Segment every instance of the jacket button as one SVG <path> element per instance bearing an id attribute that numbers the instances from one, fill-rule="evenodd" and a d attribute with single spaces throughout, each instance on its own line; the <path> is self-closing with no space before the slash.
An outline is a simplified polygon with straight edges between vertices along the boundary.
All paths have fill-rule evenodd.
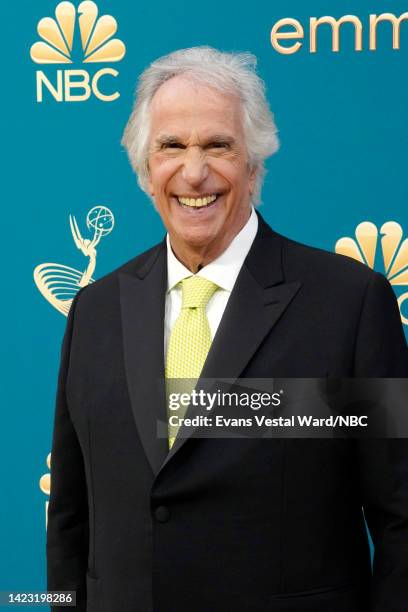
<path id="1" fill-rule="evenodd" d="M 170 517 L 170 513 L 169 509 L 165 506 L 160 506 L 155 509 L 154 514 L 155 517 L 158 522 L 164 523 L 168 521 Z"/>

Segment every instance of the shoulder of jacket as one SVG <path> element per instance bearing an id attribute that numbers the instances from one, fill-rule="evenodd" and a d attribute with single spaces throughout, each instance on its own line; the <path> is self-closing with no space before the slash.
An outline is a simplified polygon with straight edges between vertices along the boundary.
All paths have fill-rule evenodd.
<path id="1" fill-rule="evenodd" d="M 375 271 L 365 264 L 359 261 L 347 256 L 298 242 L 281 235 L 283 264 L 286 271 L 292 275 L 300 274 L 302 276 L 319 278 L 323 282 L 341 283 L 348 286 L 357 286 L 364 288 L 383 275 Z"/>
<path id="2" fill-rule="evenodd" d="M 164 240 L 145 251 L 93 282 L 80 289 L 77 294 L 75 299 L 77 303 L 81 301 L 81 307 L 90 301 L 93 305 L 97 299 L 97 301 L 116 295 L 118 288 L 120 274 L 126 274 L 138 276 L 150 261 L 154 261 L 165 245 Z"/>

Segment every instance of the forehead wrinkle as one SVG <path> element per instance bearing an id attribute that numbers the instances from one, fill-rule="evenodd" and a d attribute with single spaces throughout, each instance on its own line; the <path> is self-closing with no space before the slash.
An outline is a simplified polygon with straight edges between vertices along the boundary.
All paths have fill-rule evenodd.
<path id="1" fill-rule="evenodd" d="M 187 82 L 187 89 L 172 87 L 173 78 L 166 82 L 157 90 L 152 99 L 150 105 L 150 115 L 154 117 L 160 124 L 164 121 L 169 122 L 189 119 L 194 117 L 197 112 L 201 114 L 207 114 L 222 125 L 227 120 L 231 120 L 232 115 L 238 115 L 240 124 L 243 120 L 242 111 L 242 105 L 241 101 L 237 96 L 225 93 L 203 85 L 197 87 L 191 88 L 191 84 Z M 198 96 L 200 104 L 198 111 L 191 101 Z M 178 77 L 174 77 L 174 81 L 177 81 Z"/>

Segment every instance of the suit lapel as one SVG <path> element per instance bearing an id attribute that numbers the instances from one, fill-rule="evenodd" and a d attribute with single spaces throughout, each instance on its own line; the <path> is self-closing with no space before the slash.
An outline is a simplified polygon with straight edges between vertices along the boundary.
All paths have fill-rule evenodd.
<path id="1" fill-rule="evenodd" d="M 125 366 L 128 388 L 132 410 L 142 444 L 154 474 L 157 474 L 168 453 L 168 440 L 163 437 L 158 437 L 157 427 L 161 422 L 165 435 L 167 431 L 167 414 L 165 400 L 164 373 L 164 330 L 165 298 L 167 277 L 166 247 L 164 242 L 150 251 L 149 255 L 141 264 L 137 263 L 134 268 L 120 274 L 120 296 Z"/>
<path id="2" fill-rule="evenodd" d="M 206 388 L 205 379 L 224 378 L 234 379 L 238 378 L 268 333 L 280 319 L 300 288 L 301 283 L 296 281 L 285 284 L 282 265 L 282 249 L 280 236 L 271 230 L 258 214 L 259 220 L 258 232 L 238 277 L 205 363 L 197 388 Z M 191 427 L 188 432 L 183 426 L 178 437 L 165 460 L 164 465 L 176 454 L 193 432 Z M 191 417 L 199 413 L 199 409 L 190 406 L 185 417 Z"/>

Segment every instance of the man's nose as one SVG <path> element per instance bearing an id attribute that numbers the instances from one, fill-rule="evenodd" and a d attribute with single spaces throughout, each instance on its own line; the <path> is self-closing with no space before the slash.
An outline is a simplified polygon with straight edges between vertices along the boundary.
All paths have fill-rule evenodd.
<path id="1" fill-rule="evenodd" d="M 185 155 L 182 171 L 182 177 L 186 182 L 195 187 L 201 184 L 208 176 L 209 171 L 205 154 L 203 152 L 198 146 L 192 146 L 187 149 Z"/>

